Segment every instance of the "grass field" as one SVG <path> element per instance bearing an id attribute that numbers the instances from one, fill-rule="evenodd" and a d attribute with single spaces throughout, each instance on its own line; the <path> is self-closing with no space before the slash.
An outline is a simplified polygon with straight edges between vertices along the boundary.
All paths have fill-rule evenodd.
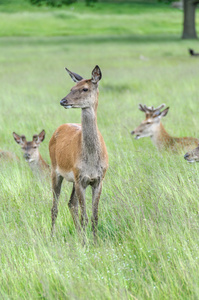
<path id="1" fill-rule="evenodd" d="M 138 109 L 138 103 L 157 106 L 162 103 L 170 106 L 170 110 L 163 122 L 168 132 L 175 136 L 188 136 L 199 137 L 199 118 L 198 91 L 199 61 L 188 56 L 188 47 L 198 50 L 198 41 L 180 41 L 182 12 L 170 9 L 161 4 L 152 7 L 147 5 L 121 6 L 99 3 L 93 10 L 80 4 L 68 12 L 58 9 L 28 7 L 21 12 L 3 5 L 5 11 L 0 13 L 0 76 L 1 80 L 0 91 L 0 148 L 15 152 L 20 159 L 19 163 L 1 163 L 0 180 L 1 190 L 0 229 L 0 299 L 179 299 L 198 299 L 199 291 L 199 206 L 198 199 L 199 179 L 199 168 L 197 164 L 189 164 L 183 159 L 183 154 L 159 153 L 153 145 L 149 138 L 134 140 L 130 133 L 140 122 L 144 116 Z M 52 197 L 50 180 L 41 180 L 33 176 L 27 165 L 23 160 L 21 150 L 12 137 L 12 131 L 26 135 L 27 139 L 32 139 L 32 135 L 45 128 L 47 135 L 40 147 L 42 156 L 50 163 L 48 151 L 48 142 L 54 131 L 59 125 L 68 122 L 80 122 L 81 114 L 80 110 L 65 110 L 58 103 L 69 91 L 73 83 L 64 69 L 65 66 L 86 78 L 90 78 L 91 72 L 96 64 L 100 66 L 103 76 L 99 88 L 98 125 L 106 143 L 109 156 L 109 169 L 105 178 L 99 208 L 99 242 L 94 246 L 90 222 L 87 231 L 88 242 L 84 248 L 79 242 L 67 204 L 72 187 L 68 182 L 63 184 L 54 240 L 50 239 Z M 87 215 L 91 217 L 91 194 L 89 189 L 87 195 Z M 141 55 L 148 59 L 140 59 Z"/>

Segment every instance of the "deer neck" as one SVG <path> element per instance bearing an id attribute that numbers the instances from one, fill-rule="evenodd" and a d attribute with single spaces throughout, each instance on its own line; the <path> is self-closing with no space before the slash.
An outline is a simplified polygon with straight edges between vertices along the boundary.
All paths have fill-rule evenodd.
<path id="1" fill-rule="evenodd" d="M 38 150 L 38 155 L 36 156 L 35 157 L 32 161 L 29 162 L 29 165 L 31 169 L 34 173 L 38 173 L 43 171 L 46 167 L 46 169 L 49 168 L 48 164 L 46 163 L 39 152 Z"/>
<path id="2" fill-rule="evenodd" d="M 97 107 L 91 107 L 83 109 L 82 110 L 82 123 L 81 121 L 82 127 L 82 146 L 83 156 L 89 156 L 98 157 L 99 155 L 100 144 L 98 132 L 97 121 Z"/>
<path id="3" fill-rule="evenodd" d="M 172 138 L 167 132 L 161 122 L 157 125 L 157 126 L 152 135 L 151 138 L 156 147 L 160 150 L 166 148 L 171 142 Z"/>
<path id="4" fill-rule="evenodd" d="M 30 169 L 34 169 L 39 166 L 39 161 L 40 163 L 41 156 L 38 150 L 37 150 L 28 162 L 30 167 L 32 168 Z"/>

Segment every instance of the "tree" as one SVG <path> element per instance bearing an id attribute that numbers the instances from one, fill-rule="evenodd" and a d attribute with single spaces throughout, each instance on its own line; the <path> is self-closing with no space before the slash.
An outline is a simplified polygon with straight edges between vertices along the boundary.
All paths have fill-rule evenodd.
<path id="1" fill-rule="evenodd" d="M 183 0 L 184 19 L 183 26 L 183 31 L 182 38 L 185 39 L 196 39 L 197 37 L 195 22 L 195 17 L 197 4 L 199 3 L 199 0 Z"/>
<path id="2" fill-rule="evenodd" d="M 90 6 L 94 3 L 98 1 L 99 0 L 85 0 L 87 6 Z"/>

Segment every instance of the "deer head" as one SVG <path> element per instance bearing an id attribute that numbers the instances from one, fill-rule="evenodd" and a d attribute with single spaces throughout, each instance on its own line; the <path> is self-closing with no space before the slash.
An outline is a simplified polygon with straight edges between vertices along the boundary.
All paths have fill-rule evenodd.
<path id="1" fill-rule="evenodd" d="M 65 68 L 73 80 L 76 84 L 71 90 L 69 94 L 60 101 L 60 104 L 66 108 L 66 109 L 71 108 L 80 108 L 84 109 L 90 107 L 96 107 L 97 103 L 98 87 L 98 83 L 102 76 L 99 66 L 96 66 L 93 70 L 91 75 L 91 79 L 84 79 L 79 75 L 75 73 L 70 71 L 66 68 Z"/>
<path id="2" fill-rule="evenodd" d="M 29 163 L 33 163 L 38 161 L 40 156 L 38 148 L 41 142 L 44 140 L 45 136 L 45 132 L 43 129 L 40 134 L 36 135 L 33 135 L 33 140 L 27 142 L 26 139 L 25 135 L 19 135 L 14 132 L 13 131 L 13 136 L 15 140 L 21 147 L 22 151 L 23 151 L 25 160 Z"/>
<path id="3" fill-rule="evenodd" d="M 152 107 L 148 107 L 145 105 L 139 104 L 139 109 L 143 112 L 145 113 L 145 120 L 141 122 L 141 123 L 135 130 L 130 133 L 133 135 L 135 135 L 135 139 L 138 139 L 144 137 L 152 137 L 154 133 L 157 129 L 158 124 L 159 125 L 161 118 L 166 116 L 168 112 L 169 108 L 170 107 L 168 107 L 162 111 L 160 110 L 165 107 L 165 104 L 162 104 L 156 108 Z"/>
<path id="4" fill-rule="evenodd" d="M 188 152 L 184 155 L 184 160 L 185 158 L 188 162 L 192 163 L 195 162 L 199 162 L 199 144 L 196 148 Z"/>

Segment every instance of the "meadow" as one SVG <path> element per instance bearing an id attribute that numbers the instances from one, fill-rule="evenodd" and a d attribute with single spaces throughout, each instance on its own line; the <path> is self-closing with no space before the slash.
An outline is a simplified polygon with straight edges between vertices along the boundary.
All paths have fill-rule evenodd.
<path id="1" fill-rule="evenodd" d="M 199 137 L 199 117 L 198 94 L 199 60 L 188 56 L 188 47 L 198 50 L 198 41 L 182 41 L 180 37 L 182 29 L 182 13 L 163 4 L 151 5 L 143 4 L 125 5 L 98 3 L 92 8 L 79 3 L 67 8 L 41 8 L 26 6 L 3 5 L 0 14 L 0 96 L 0 148 L 14 152 L 21 158 L 19 162 L 0 162 L 0 225 L 0 299 L 179 299 L 199 299 L 199 204 L 198 200 L 199 178 L 199 164 L 188 164 L 183 157 L 184 153 L 174 154 L 167 152 L 159 153 L 148 137 L 136 141 L 130 133 L 144 119 L 144 114 L 138 110 L 138 103 L 157 106 L 164 102 L 171 109 L 162 123 L 172 136 L 188 136 Z M 79 241 L 67 204 L 72 188 L 70 183 L 64 182 L 60 199 L 55 238 L 50 238 L 52 196 L 50 178 L 41 180 L 34 176 L 22 156 L 21 150 L 12 137 L 12 133 L 25 134 L 28 140 L 45 128 L 46 138 L 39 148 L 42 155 L 49 164 L 48 143 L 55 129 L 63 123 L 81 122 L 81 110 L 66 110 L 58 104 L 74 84 L 64 69 L 66 67 L 86 78 L 90 78 L 92 70 L 97 63 L 103 72 L 99 88 L 98 126 L 105 140 L 109 156 L 109 168 L 104 181 L 99 207 L 98 244 L 94 245 L 90 221 L 87 230 L 87 243 L 84 248 Z M 91 217 L 91 191 L 87 190 L 87 213 Z"/>

